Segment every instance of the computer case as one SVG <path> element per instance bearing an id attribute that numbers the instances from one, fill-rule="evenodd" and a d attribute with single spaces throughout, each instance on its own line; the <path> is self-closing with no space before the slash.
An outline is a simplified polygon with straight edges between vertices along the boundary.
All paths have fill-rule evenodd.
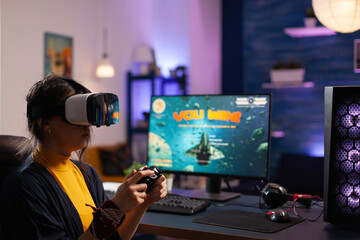
<path id="1" fill-rule="evenodd" d="M 358 225 L 360 222 L 360 208 L 359 204 L 360 200 L 360 86 L 337 86 L 335 87 L 325 87 L 324 132 L 325 130 L 324 175 L 324 221 L 341 225 Z"/>

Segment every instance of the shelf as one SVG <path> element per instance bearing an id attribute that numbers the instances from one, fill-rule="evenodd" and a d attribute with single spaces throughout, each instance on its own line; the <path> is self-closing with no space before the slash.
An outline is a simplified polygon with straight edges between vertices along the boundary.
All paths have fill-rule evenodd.
<path id="1" fill-rule="evenodd" d="M 133 135 L 136 134 L 147 134 L 148 132 L 148 128 L 143 126 L 138 125 L 136 126 L 132 126 L 133 120 L 133 113 L 132 115 L 133 108 L 135 103 L 133 101 L 133 97 L 141 98 L 141 96 L 132 96 L 133 83 L 140 81 L 145 81 L 149 82 L 151 86 L 149 90 L 150 92 L 149 96 L 150 95 L 154 95 L 155 93 L 155 76 L 154 72 L 149 73 L 151 74 L 145 75 L 134 75 L 130 72 L 128 72 L 127 75 L 127 94 L 128 92 L 127 98 L 128 102 L 127 103 L 127 140 L 130 147 L 132 150 L 133 139 Z M 136 159 L 141 162 L 145 159 Z"/>
<path id="2" fill-rule="evenodd" d="M 134 127 L 136 128 L 131 128 L 131 131 L 134 133 L 148 133 L 148 128 L 144 128 Z"/>
<path id="3" fill-rule="evenodd" d="M 286 28 L 284 30 L 285 33 L 291 37 L 296 38 L 307 37 L 326 36 L 336 35 L 336 32 L 328 28 L 319 26 L 320 27 L 316 27 L 308 28 L 304 27 Z"/>
<path id="4" fill-rule="evenodd" d="M 155 78 L 155 74 L 153 73 L 151 73 L 147 75 L 131 75 L 131 78 L 129 78 L 130 81 L 135 80 L 146 80 L 153 79 Z"/>
<path id="5" fill-rule="evenodd" d="M 301 83 L 264 83 L 262 84 L 262 88 L 266 89 L 275 88 L 311 88 L 315 86 L 314 82 L 303 82 Z"/>
<path id="6" fill-rule="evenodd" d="M 147 96 L 135 96 L 132 90 L 136 87 L 136 83 L 145 81 L 149 83 L 150 86 L 149 89 L 145 89 L 144 92 L 149 91 L 149 95 L 152 96 L 158 94 L 158 90 L 161 90 L 161 95 L 167 95 L 165 92 L 165 84 L 174 83 L 180 84 L 176 78 L 165 78 L 161 76 L 157 76 L 152 72 L 146 75 L 134 75 L 129 71 L 127 74 L 127 140 L 132 150 L 132 145 L 136 147 L 141 147 L 142 142 L 134 141 L 134 135 L 147 135 L 149 131 L 148 122 L 141 120 L 137 120 L 135 124 L 133 121 L 135 116 L 132 112 L 139 111 L 143 111 L 145 110 L 135 107 L 140 103 L 142 98 L 147 98 Z M 133 159 L 139 162 L 143 162 L 147 158 L 141 159 L 136 159 L 136 157 Z M 186 91 L 182 94 L 186 95 Z M 149 106 L 149 113 L 150 111 L 150 104 Z M 140 155 L 138 157 L 142 158 Z M 161 87 L 161 89 L 157 88 Z"/>

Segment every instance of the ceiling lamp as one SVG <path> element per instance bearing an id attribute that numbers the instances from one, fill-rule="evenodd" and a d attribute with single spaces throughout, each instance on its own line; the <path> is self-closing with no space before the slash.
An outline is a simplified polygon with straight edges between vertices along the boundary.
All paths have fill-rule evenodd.
<path id="1" fill-rule="evenodd" d="M 318 20 L 325 26 L 337 32 L 344 33 L 350 33 L 356 31 L 360 29 L 360 0 L 312 0 L 312 6 L 315 14 Z"/>
<path id="2" fill-rule="evenodd" d="M 96 72 L 96 76 L 100 78 L 111 78 L 115 76 L 115 73 L 113 65 L 111 63 L 107 53 L 107 33 L 105 28 L 104 33 L 104 54 L 103 52 L 102 58 L 99 65 L 97 67 Z"/>
<path id="3" fill-rule="evenodd" d="M 97 67 L 96 72 L 96 76 L 100 78 L 111 78 L 115 76 L 115 72 L 113 66 L 110 61 L 105 52 L 100 63 Z"/>

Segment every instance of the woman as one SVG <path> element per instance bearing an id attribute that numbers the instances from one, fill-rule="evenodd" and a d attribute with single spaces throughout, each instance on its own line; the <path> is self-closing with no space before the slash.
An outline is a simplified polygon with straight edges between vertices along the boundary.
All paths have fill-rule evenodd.
<path id="1" fill-rule="evenodd" d="M 1 194 L 1 222 L 4 239 L 128 239 L 132 238 L 144 213 L 150 204 L 161 199 L 166 196 L 166 181 L 163 176 L 157 180 L 152 191 L 146 194 L 147 184 L 136 184 L 142 178 L 155 173 L 151 170 L 133 171 L 120 186 L 112 199 L 108 200 L 96 171 L 89 165 L 83 162 L 70 159 L 72 152 L 79 150 L 83 152 L 88 144 L 90 137 L 90 126 L 69 124 L 59 112 L 54 110 L 60 108 L 67 97 L 77 94 L 90 93 L 88 89 L 73 80 L 54 75 L 50 75 L 37 83 L 31 88 L 27 96 L 27 117 L 29 130 L 38 145 L 23 167 L 10 177 L 3 187 Z"/>

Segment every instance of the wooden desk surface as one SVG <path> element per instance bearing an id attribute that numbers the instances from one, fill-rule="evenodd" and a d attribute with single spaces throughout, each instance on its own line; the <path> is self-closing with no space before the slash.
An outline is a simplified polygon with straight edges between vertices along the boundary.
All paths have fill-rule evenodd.
<path id="1" fill-rule="evenodd" d="M 197 218 L 225 210 L 238 210 L 256 212 L 264 212 L 258 208 L 259 196 L 251 196 L 243 195 L 240 197 L 224 203 L 215 202 L 206 210 L 195 215 L 189 216 L 165 213 L 147 212 L 141 221 L 137 231 L 141 233 L 189 239 L 217 239 L 221 240 L 234 239 L 274 239 L 278 240 L 309 239 L 323 240 L 342 239 L 360 239 L 360 232 L 352 230 L 345 230 L 332 225 L 323 221 L 323 215 L 315 222 L 305 221 L 275 233 L 263 233 L 244 230 L 197 223 L 193 223 L 192 220 Z M 305 216 L 309 218 L 314 218 L 320 214 L 322 210 L 320 207 L 312 206 L 311 208 L 298 210 Z M 292 209 L 289 212 L 291 216 L 295 216 Z M 291 201 L 284 206 L 286 207 L 291 205 Z"/>

